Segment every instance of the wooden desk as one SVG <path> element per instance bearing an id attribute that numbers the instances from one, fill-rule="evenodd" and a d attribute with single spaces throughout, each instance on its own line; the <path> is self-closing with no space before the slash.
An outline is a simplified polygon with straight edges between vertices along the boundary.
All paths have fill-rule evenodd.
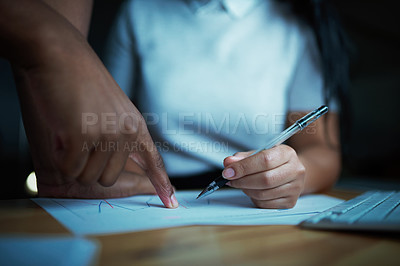
<path id="1" fill-rule="evenodd" d="M 376 265 L 380 266 L 393 265 L 400 265 L 400 237 L 391 235 L 316 231 L 303 230 L 295 226 L 272 226 L 191 226 L 123 234 L 89 237 L 98 241 L 101 245 L 101 250 L 98 261 L 100 265 Z M 67 230 L 48 214 L 34 203 L 29 200 L 6 200 L 0 202 L 0 232 L 9 234 L 18 233 L 28 234 L 36 236 L 44 234 L 71 235 Z M 327 194 L 347 199 L 353 197 L 356 193 L 335 190 Z"/>

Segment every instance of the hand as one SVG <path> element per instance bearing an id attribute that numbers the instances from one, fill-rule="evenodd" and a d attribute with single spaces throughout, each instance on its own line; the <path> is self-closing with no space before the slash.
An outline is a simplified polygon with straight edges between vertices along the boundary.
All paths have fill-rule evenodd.
<path id="1" fill-rule="evenodd" d="M 72 181 L 61 185 L 50 185 L 38 183 L 39 190 L 42 197 L 74 198 L 113 198 L 126 197 L 141 194 L 156 194 L 156 191 L 149 178 L 146 176 L 144 171 L 132 160 L 128 159 L 124 169 L 115 183 L 109 187 L 105 187 L 97 183 L 87 186 L 83 185 L 76 181 Z"/>
<path id="2" fill-rule="evenodd" d="M 273 208 L 282 209 L 294 207 L 300 194 L 303 192 L 305 179 L 305 168 L 292 148 L 286 145 L 279 145 L 279 146 L 263 151 L 251 156 L 252 152 L 241 152 L 229 157 L 225 158 L 224 163 L 225 168 L 222 175 L 229 180 L 228 185 L 232 187 L 242 189 L 245 194 L 249 196 L 255 205 L 260 208 Z"/>
<path id="3" fill-rule="evenodd" d="M 36 54 L 36 62 L 25 65 L 14 65 L 14 68 L 24 121 L 39 185 L 39 195 L 46 195 L 57 186 L 57 190 L 66 189 L 65 194 L 77 197 L 95 197 L 109 195 L 128 195 L 138 192 L 131 174 L 121 174 L 129 154 L 144 171 L 151 181 L 163 203 L 168 207 L 178 207 L 173 189 L 166 174 L 162 160 L 150 136 L 142 116 L 116 83 L 83 37 L 71 26 L 60 27 L 60 32 L 49 34 L 51 42 Z M 117 189 L 121 189 L 120 194 L 114 194 Z"/>

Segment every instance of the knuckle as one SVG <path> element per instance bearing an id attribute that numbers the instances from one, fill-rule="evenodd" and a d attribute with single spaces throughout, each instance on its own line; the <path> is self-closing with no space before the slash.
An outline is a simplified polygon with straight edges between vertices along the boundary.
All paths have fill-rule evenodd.
<path id="1" fill-rule="evenodd" d="M 266 171 L 264 172 L 263 172 L 261 180 L 263 185 L 266 187 L 270 187 L 272 185 L 273 181 L 273 175 L 269 172 L 271 171 Z"/>
<path id="2" fill-rule="evenodd" d="M 261 153 L 262 155 L 262 160 L 265 165 L 267 165 L 273 160 L 273 156 L 271 154 L 268 150 L 266 150 Z"/>
<path id="3" fill-rule="evenodd" d="M 301 176 L 305 176 L 306 173 L 306 169 L 304 165 L 300 163 L 298 166 L 297 171 L 298 175 Z"/>
<path id="4" fill-rule="evenodd" d="M 139 128 L 143 125 L 143 122 L 145 125 L 145 121 L 142 115 L 139 114 L 134 112 L 125 112 L 121 114 L 120 113 L 119 124 L 119 131 L 124 134 L 128 134 L 131 135 L 137 132 Z"/>

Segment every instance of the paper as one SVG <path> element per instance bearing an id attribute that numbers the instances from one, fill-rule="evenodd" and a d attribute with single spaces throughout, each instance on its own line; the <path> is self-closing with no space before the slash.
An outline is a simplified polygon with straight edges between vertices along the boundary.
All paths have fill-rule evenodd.
<path id="1" fill-rule="evenodd" d="M 25 237 L 19 236 L 17 237 L 5 236 L 0 238 L 0 265 L 44 265 L 42 266 L 49 265 L 53 266 L 62 265 L 71 265 L 78 266 L 95 265 L 96 261 L 95 259 L 98 252 L 98 244 L 95 242 L 80 238 L 62 237 Z"/>
<path id="2" fill-rule="evenodd" d="M 222 189 L 204 198 L 195 200 L 200 191 L 178 191 L 176 195 L 180 205 L 178 209 L 168 209 L 163 206 L 158 196 L 135 196 L 126 198 L 97 200 L 77 199 L 60 199 L 42 198 L 32 199 L 71 231 L 79 235 L 104 234 L 155 229 L 188 225 L 242 225 L 297 224 L 306 219 L 341 202 L 341 200 L 323 195 L 309 195 L 301 197 L 294 208 L 281 210 L 261 209 L 255 207 L 251 201 L 242 191 L 234 189 Z"/>

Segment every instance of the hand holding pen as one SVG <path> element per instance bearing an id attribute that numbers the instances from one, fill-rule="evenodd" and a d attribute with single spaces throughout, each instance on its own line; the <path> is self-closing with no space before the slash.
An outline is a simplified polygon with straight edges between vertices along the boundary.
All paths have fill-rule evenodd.
<path id="1" fill-rule="evenodd" d="M 222 174 L 223 176 L 216 179 L 200 194 L 198 198 L 208 195 L 224 185 L 242 189 L 244 193 L 250 197 L 256 206 L 263 208 L 289 208 L 294 206 L 304 187 L 305 175 L 305 168 L 293 148 L 286 145 L 279 145 L 327 112 L 327 106 L 321 106 L 321 107 L 301 118 L 271 141 L 265 146 L 254 152 L 243 152 L 237 153 L 233 156 L 227 157 L 224 161 L 225 168 Z"/>

